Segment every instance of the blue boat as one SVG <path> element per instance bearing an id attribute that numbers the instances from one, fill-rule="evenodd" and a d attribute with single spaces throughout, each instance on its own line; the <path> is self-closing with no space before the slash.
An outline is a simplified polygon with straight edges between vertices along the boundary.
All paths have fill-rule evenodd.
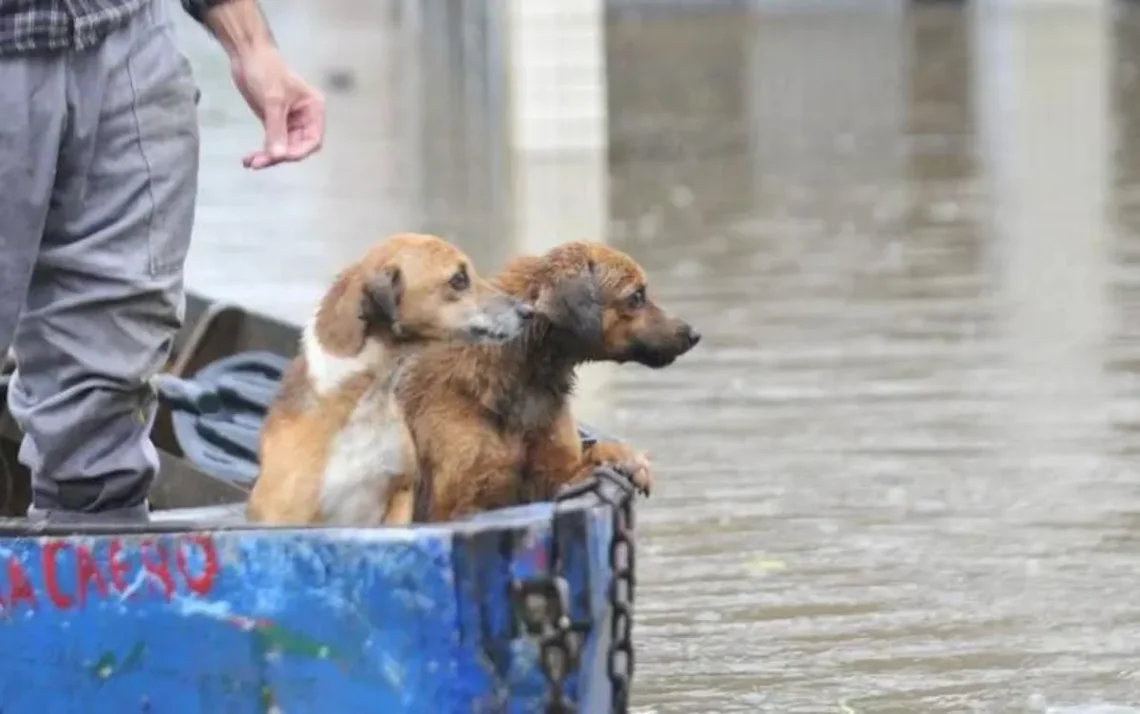
<path id="1" fill-rule="evenodd" d="M 186 324 L 166 373 L 157 381 L 162 405 L 153 435 L 163 463 L 152 493 L 153 523 L 141 528 L 33 526 L 21 518 L 29 503 L 29 479 L 14 458 L 19 432 L 0 409 L 0 560 L 0 714 L 152 713 L 157 714 L 310 714 L 494 712 L 626 712 L 633 666 L 631 637 L 634 572 L 632 489 L 624 476 L 605 470 L 552 502 L 492 511 L 455 523 L 372 529 L 254 527 L 243 520 L 243 503 L 256 472 L 256 440 L 265 407 L 298 336 L 297 327 L 191 295 Z M 599 438 L 583 428 L 584 443 Z"/>

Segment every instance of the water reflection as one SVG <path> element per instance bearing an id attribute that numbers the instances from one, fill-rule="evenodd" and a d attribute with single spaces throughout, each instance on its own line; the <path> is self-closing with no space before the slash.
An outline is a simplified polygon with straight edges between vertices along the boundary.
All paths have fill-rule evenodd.
<path id="1" fill-rule="evenodd" d="M 1140 491 L 1131 457 L 1140 451 L 1140 313 L 1134 269 L 1140 256 L 1140 153 L 1137 148 L 1140 13 L 1134 7 L 965 13 L 953 4 L 881 2 L 858 11 L 803 13 L 767 2 L 697 13 L 611 12 L 606 29 L 608 150 L 557 159 L 507 150 L 498 4 L 451 0 L 373 2 L 266 2 L 281 42 L 309 77 L 355 78 L 351 91 L 331 91 L 328 150 L 312 162 L 260 175 L 243 172 L 239 156 L 260 138 L 207 37 L 188 26 L 183 34 L 203 87 L 203 186 L 191 284 L 292 319 L 301 319 L 334 269 L 382 232 L 417 227 L 451 234 L 489 270 L 513 253 L 596 232 L 644 262 L 655 297 L 696 324 L 706 336 L 697 350 L 664 372 L 629 366 L 604 370 L 582 413 L 650 450 L 660 467 L 660 489 L 642 508 L 636 706 L 641 712 L 1098 712 L 1133 703 L 1140 688 L 1140 609 L 1135 599 Z"/>

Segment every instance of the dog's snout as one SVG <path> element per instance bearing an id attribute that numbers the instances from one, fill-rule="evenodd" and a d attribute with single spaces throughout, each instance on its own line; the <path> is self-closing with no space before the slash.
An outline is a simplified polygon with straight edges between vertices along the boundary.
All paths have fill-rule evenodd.
<path id="1" fill-rule="evenodd" d="M 684 323 L 678 328 L 678 335 L 684 344 L 686 349 L 690 349 L 698 344 L 701 339 L 701 335 L 688 324 Z"/>
<path id="2" fill-rule="evenodd" d="M 497 293 L 472 314 L 470 323 L 467 327 L 468 337 L 476 342 L 501 343 L 517 336 L 527 327 L 529 318 L 535 314 L 535 310 L 531 305 L 501 293 Z"/>

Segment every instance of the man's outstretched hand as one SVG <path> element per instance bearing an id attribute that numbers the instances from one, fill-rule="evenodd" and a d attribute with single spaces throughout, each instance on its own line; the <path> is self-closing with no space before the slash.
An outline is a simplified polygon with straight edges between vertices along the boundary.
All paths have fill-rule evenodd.
<path id="1" fill-rule="evenodd" d="M 253 112 L 262 122 L 265 128 L 265 141 L 262 148 L 243 157 L 243 166 L 254 169 L 261 169 L 283 162 L 300 160 L 314 153 L 321 147 L 324 133 L 325 106 L 322 94 L 303 80 L 287 66 L 274 46 L 266 46 L 239 55 L 232 60 L 232 74 L 236 86 Z"/>
<path id="2" fill-rule="evenodd" d="M 320 149 L 324 136 L 325 112 L 324 98 L 319 91 L 300 78 L 283 60 L 255 0 L 227 0 L 213 5 L 206 14 L 206 22 L 228 54 L 234 83 L 251 109 L 265 126 L 265 140 L 262 148 L 245 156 L 242 163 L 248 168 L 261 169 L 281 163 L 301 160 Z"/>

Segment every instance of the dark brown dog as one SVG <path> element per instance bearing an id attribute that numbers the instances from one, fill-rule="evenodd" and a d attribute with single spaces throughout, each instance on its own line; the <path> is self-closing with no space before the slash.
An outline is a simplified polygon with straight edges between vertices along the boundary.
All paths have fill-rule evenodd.
<path id="1" fill-rule="evenodd" d="M 625 471 L 646 494 L 652 485 L 648 462 L 642 454 L 622 444 L 600 443 L 583 452 L 568 402 L 577 365 L 591 361 L 634 362 L 656 368 L 665 367 L 696 345 L 700 338 L 690 325 L 669 315 L 647 297 L 645 272 L 626 254 L 601 244 L 575 242 L 558 246 L 545 255 L 515 258 L 492 282 L 507 295 L 533 303 L 537 312 L 521 336 L 500 346 L 432 346 L 410 367 L 398 393 L 416 446 L 422 481 L 416 500 L 416 521 L 445 521 L 483 510 L 552 498 L 561 487 L 588 475 L 599 464 L 610 463 Z"/>

